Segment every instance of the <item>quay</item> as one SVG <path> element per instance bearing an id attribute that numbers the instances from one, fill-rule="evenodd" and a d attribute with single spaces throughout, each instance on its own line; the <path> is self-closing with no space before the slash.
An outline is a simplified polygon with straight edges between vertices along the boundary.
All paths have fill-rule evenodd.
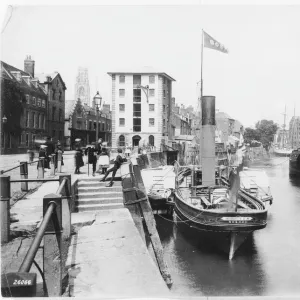
<path id="1" fill-rule="evenodd" d="M 100 181 L 103 175 L 98 174 L 94 177 L 87 175 L 87 164 L 81 170 L 83 174 L 72 174 L 73 162 L 70 155 L 65 155 L 64 173 L 59 173 L 60 176 L 71 172 L 71 182 L 73 198 L 71 212 L 71 234 L 68 249 L 62 249 L 61 257 L 63 262 L 62 274 L 58 274 L 62 279 L 62 296 L 81 297 L 117 298 L 122 297 L 170 297 L 170 291 L 161 274 L 154 255 L 148 251 L 145 241 L 137 227 L 130 212 L 123 204 L 120 170 L 118 170 L 113 188 L 107 188 Z M 54 193 L 60 186 L 58 181 L 50 181 L 44 183 L 34 192 L 19 200 L 11 207 L 10 212 L 19 220 L 10 226 L 10 241 L 2 245 L 1 260 L 2 287 L 4 274 L 17 272 L 34 238 L 43 218 L 43 197 L 48 194 Z M 45 246 L 42 240 L 29 272 L 37 274 L 36 285 L 36 294 L 31 296 L 44 296 L 43 276 L 41 270 L 48 262 L 43 261 L 43 253 Z M 52 179 L 58 178 L 57 173 Z M 97 197 L 100 192 L 103 196 Z"/>

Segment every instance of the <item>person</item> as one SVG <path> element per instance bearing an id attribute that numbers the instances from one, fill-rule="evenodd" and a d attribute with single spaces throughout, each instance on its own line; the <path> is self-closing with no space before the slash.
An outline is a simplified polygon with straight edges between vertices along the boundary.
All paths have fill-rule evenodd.
<path id="1" fill-rule="evenodd" d="M 93 174 L 91 175 L 95 176 L 96 168 L 97 159 L 96 155 L 101 153 L 96 149 L 96 144 L 94 141 L 92 144 L 85 149 L 85 155 L 88 155 L 88 164 L 92 164 L 93 168 Z"/>
<path id="2" fill-rule="evenodd" d="M 101 182 L 104 182 L 108 175 L 108 174 L 112 172 L 112 176 L 110 181 L 107 187 L 109 187 L 113 185 L 113 181 L 116 173 L 118 169 L 119 169 L 123 162 L 126 162 L 127 160 L 128 159 L 124 158 L 121 156 L 122 150 L 121 148 L 118 148 L 118 154 L 114 162 L 114 166 L 106 171 L 106 172 Z"/>
<path id="3" fill-rule="evenodd" d="M 44 158 L 44 168 L 50 169 L 49 159 L 47 151 L 47 145 L 41 145 L 40 147 L 39 154 L 39 158 Z"/>
<path id="4" fill-rule="evenodd" d="M 49 156 L 53 154 L 54 154 L 54 150 L 55 150 L 53 141 L 52 141 L 50 136 L 48 136 L 46 141 L 45 144 L 47 147 L 47 155 Z"/>
<path id="5" fill-rule="evenodd" d="M 57 170 L 58 162 L 58 151 L 62 151 L 63 154 L 65 152 L 63 151 L 60 143 L 58 140 L 56 147 L 54 151 L 55 157 L 55 167 Z M 63 167 L 64 163 L 63 160 L 63 156 L 61 156 L 61 164 Z"/>
<path id="6" fill-rule="evenodd" d="M 80 166 L 81 168 L 84 164 L 83 159 L 83 152 L 80 146 L 80 144 L 78 141 L 76 144 L 74 159 L 75 159 L 75 174 L 80 174 Z"/>
<path id="7" fill-rule="evenodd" d="M 106 148 L 107 144 L 105 141 L 102 145 L 102 147 L 100 155 L 98 161 L 99 167 L 99 171 L 101 167 L 102 169 L 102 170 L 101 174 L 105 174 L 106 171 L 109 166 L 109 160 L 108 149 Z"/>
<path id="8" fill-rule="evenodd" d="M 102 138 L 99 138 L 96 146 L 96 151 L 97 149 L 98 153 L 100 153 L 102 148 L 102 142 L 103 142 Z"/>

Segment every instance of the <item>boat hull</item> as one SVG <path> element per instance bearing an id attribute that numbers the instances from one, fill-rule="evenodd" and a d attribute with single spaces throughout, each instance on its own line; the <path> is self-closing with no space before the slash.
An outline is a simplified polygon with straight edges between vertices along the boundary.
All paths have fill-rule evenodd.
<path id="1" fill-rule="evenodd" d="M 298 150 L 294 150 L 290 158 L 289 165 L 289 175 L 292 176 L 300 176 L 300 151 Z"/>

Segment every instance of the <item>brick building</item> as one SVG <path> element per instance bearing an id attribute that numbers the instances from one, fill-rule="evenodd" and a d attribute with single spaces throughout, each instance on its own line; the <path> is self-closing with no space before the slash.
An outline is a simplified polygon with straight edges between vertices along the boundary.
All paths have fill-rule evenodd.
<path id="1" fill-rule="evenodd" d="M 144 145 L 155 146 L 158 150 L 162 144 L 167 144 L 173 139 L 171 127 L 172 101 L 172 83 L 174 79 L 164 72 L 159 72 L 147 69 L 130 71 L 120 72 L 108 72 L 112 79 L 112 147 L 129 145 L 130 146 L 140 146 Z"/>
<path id="2" fill-rule="evenodd" d="M 65 127 L 64 131 L 65 143 L 65 149 L 75 149 L 75 139 L 80 138 L 82 141 L 82 145 L 85 146 L 90 143 L 96 141 L 96 120 L 97 120 L 95 108 L 94 108 L 82 103 L 80 99 L 75 100 L 66 100 L 65 119 Z M 102 109 L 99 115 L 99 121 L 98 125 L 99 131 L 99 136 L 105 141 L 111 146 L 112 130 L 112 120 L 110 108 L 110 105 L 104 104 Z"/>
<path id="3" fill-rule="evenodd" d="M 47 92 L 45 89 L 34 76 L 34 64 L 29 55 L 24 62 L 24 71 L 10 65 L 1 61 L 1 153 L 23 153 L 28 149 L 34 147 L 36 140 L 45 138 L 46 133 L 47 104 L 48 102 Z M 2 122 L 5 115 L 6 123 Z"/>
<path id="4" fill-rule="evenodd" d="M 64 126 L 65 104 L 65 94 L 66 86 L 61 76 L 57 71 L 53 73 L 45 74 L 37 74 L 36 76 L 41 84 L 42 84 L 46 92 L 48 97 L 47 118 L 47 122 L 46 127 L 48 136 L 51 136 L 54 141 L 60 140 L 61 143 L 65 144 L 64 137 Z"/>

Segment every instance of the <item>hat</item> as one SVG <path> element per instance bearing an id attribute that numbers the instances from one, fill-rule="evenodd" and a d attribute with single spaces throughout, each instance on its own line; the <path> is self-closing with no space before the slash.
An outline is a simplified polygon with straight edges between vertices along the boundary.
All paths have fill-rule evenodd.
<path id="1" fill-rule="evenodd" d="M 75 141 L 76 142 L 80 142 L 82 140 L 80 138 L 76 138 Z"/>
<path id="2" fill-rule="evenodd" d="M 40 148 L 43 149 L 47 148 L 49 146 L 45 145 L 41 145 Z"/>

